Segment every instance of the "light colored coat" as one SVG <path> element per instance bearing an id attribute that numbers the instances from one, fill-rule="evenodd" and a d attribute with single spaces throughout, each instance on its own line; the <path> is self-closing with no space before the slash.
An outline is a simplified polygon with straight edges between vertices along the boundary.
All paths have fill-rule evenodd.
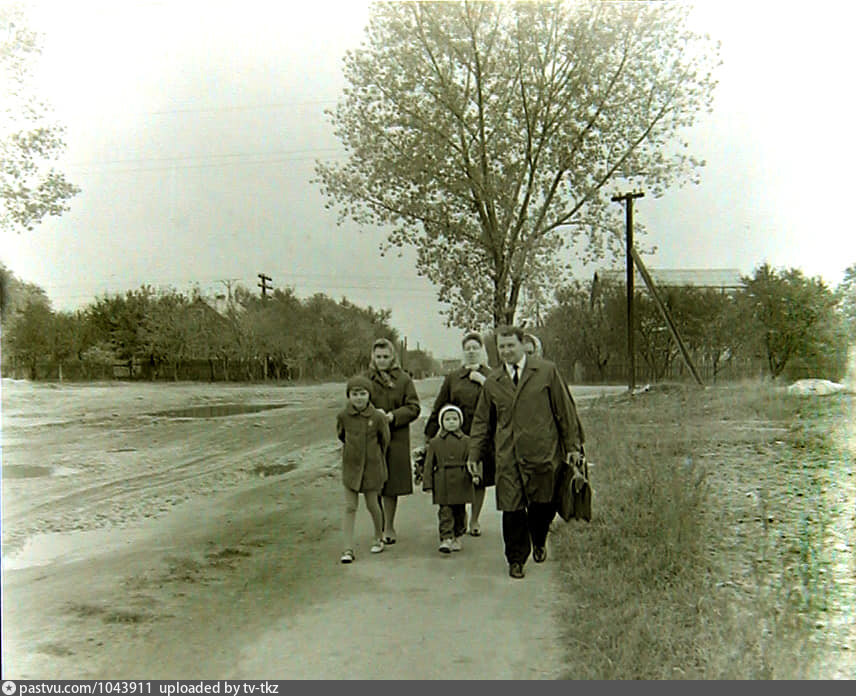
<path id="1" fill-rule="evenodd" d="M 525 367 L 516 388 L 503 365 L 492 370 L 484 385 L 471 425 L 469 458 L 477 462 L 489 449 L 489 443 L 493 439 L 496 465 L 496 507 L 502 511 L 520 510 L 532 502 L 549 503 L 553 497 L 555 471 L 568 452 L 580 451 L 583 444 L 583 433 L 570 392 L 553 363 L 535 356 L 527 356 Z"/>
<path id="2" fill-rule="evenodd" d="M 390 432 L 386 418 L 370 404 L 360 412 L 353 405 L 349 404 L 344 410 L 337 415 L 337 437 L 344 443 L 343 452 L 342 482 L 346 488 L 357 492 L 380 491 L 387 478 L 386 451 L 390 441 Z"/>

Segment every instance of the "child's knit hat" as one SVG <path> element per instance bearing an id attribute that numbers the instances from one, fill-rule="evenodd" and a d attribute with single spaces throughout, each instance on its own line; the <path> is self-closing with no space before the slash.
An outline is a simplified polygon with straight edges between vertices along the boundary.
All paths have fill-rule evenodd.
<path id="1" fill-rule="evenodd" d="M 352 389 L 357 388 L 361 388 L 371 393 L 371 381 L 363 375 L 356 375 L 347 380 L 346 387 L 346 396 L 349 396 Z"/>
<path id="2" fill-rule="evenodd" d="M 457 413 L 462 426 L 464 421 L 462 410 L 459 407 L 453 404 L 447 404 L 442 407 L 439 412 L 438 417 L 438 422 L 442 429 L 442 420 L 445 413 L 449 411 L 453 411 Z"/>

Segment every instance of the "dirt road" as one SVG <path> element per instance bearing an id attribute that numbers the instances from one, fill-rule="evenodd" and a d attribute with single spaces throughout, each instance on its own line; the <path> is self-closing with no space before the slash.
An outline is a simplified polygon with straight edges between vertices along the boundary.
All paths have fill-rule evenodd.
<path id="1" fill-rule="evenodd" d="M 341 501 L 338 444 L 332 436 L 334 417 L 343 400 L 341 384 L 296 388 L 249 386 L 115 384 L 58 386 L 3 380 L 3 677 L 30 678 L 513 679 L 547 679 L 557 674 L 559 655 L 551 609 L 554 563 L 528 564 L 525 581 L 507 577 L 492 492 L 488 494 L 481 538 L 466 538 L 463 552 L 444 556 L 436 551 L 436 510 L 421 492 L 403 499 L 397 521 L 400 542 L 378 555 L 369 554 L 370 523 L 364 507 L 359 510 L 357 563 L 339 565 Z M 282 407 L 225 417 L 201 418 L 174 410 L 227 405 Z M 417 384 L 424 409 L 429 408 L 440 382 L 435 378 Z M 422 418 L 411 429 L 421 443 Z"/>

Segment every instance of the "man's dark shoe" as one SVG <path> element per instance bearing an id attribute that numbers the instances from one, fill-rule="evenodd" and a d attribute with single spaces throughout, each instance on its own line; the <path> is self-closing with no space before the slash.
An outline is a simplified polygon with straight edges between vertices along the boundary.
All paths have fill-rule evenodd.
<path id="1" fill-rule="evenodd" d="M 509 573 L 510 577 L 515 578 L 523 578 L 525 575 L 522 564 L 518 563 L 511 563 L 509 566 Z"/>
<path id="2" fill-rule="evenodd" d="M 533 558 L 536 563 L 541 563 L 545 561 L 547 557 L 547 552 L 546 547 L 539 547 L 535 546 L 533 550 Z"/>

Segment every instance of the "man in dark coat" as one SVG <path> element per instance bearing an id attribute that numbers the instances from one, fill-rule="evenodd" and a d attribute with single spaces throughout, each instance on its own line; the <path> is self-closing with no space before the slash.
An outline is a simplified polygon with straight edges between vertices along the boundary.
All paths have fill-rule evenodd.
<path id="1" fill-rule="evenodd" d="M 502 513 L 502 531 L 510 577 L 524 578 L 523 567 L 532 551 L 535 562 L 543 562 L 547 558 L 546 537 L 556 512 L 553 500 L 555 472 L 562 461 L 582 451 L 583 435 L 573 400 L 554 363 L 524 352 L 523 331 L 516 327 L 502 326 L 497 329 L 497 349 L 502 363 L 490 373 L 483 387 L 470 430 L 469 466 L 474 468 L 493 439 L 496 465 L 496 506 Z"/>

